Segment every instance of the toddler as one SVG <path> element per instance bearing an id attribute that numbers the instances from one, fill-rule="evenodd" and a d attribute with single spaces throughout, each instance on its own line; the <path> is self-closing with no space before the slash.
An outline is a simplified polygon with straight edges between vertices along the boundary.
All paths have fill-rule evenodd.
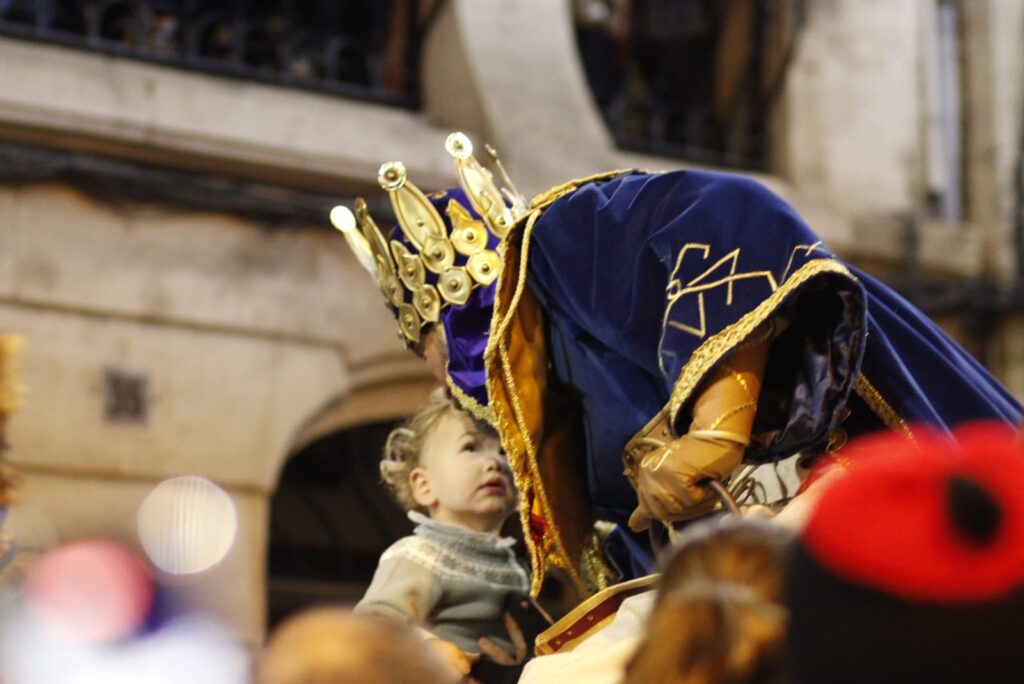
<path id="1" fill-rule="evenodd" d="M 500 663 L 494 645 L 506 653 L 515 653 L 512 662 L 523 660 L 523 639 L 505 614 L 510 601 L 526 600 L 529 585 L 528 576 L 513 552 L 514 539 L 500 536 L 502 525 L 516 509 L 517 497 L 508 464 L 496 435 L 462 411 L 439 389 L 412 419 L 389 435 L 381 465 L 382 477 L 390 492 L 416 525 L 414 533 L 397 541 L 383 553 L 371 584 L 356 610 L 393 616 L 425 630 L 450 663 L 466 675 L 481 649 Z"/>

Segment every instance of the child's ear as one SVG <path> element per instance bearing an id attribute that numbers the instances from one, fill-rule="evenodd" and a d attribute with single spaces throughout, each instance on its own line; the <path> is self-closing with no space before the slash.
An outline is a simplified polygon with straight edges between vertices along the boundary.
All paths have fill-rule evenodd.
<path id="1" fill-rule="evenodd" d="M 427 471 L 421 467 L 417 467 L 410 472 L 409 479 L 410 487 L 413 498 L 419 505 L 427 509 L 437 503 L 437 499 L 433 492 Z"/>

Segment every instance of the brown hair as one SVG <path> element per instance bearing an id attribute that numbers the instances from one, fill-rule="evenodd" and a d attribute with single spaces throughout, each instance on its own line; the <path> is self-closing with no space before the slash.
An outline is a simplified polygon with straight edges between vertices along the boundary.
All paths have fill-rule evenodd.
<path id="1" fill-rule="evenodd" d="M 783 576 L 783 551 L 791 536 L 784 528 L 763 521 L 733 520 L 696 525 L 682 537 L 666 563 L 645 636 L 626 669 L 624 684 L 658 681 L 679 684 L 767 684 L 782 681 L 781 648 L 788 614 L 779 602 Z"/>
<path id="2" fill-rule="evenodd" d="M 781 526 L 759 518 L 726 518 L 693 525 L 681 534 L 666 557 L 659 586 L 658 604 L 677 590 L 687 588 L 690 582 L 705 580 L 715 582 L 729 582 L 752 588 L 763 600 L 776 601 L 780 598 L 783 580 L 781 559 L 785 546 L 792 540 L 792 532 Z"/>
<path id="3" fill-rule="evenodd" d="M 389 434 L 380 464 L 380 471 L 382 479 L 393 499 L 406 511 L 422 510 L 413 497 L 410 484 L 410 475 L 414 469 L 420 465 L 420 455 L 427 437 L 447 411 L 458 409 L 442 387 L 431 392 L 427 401 L 411 418 Z"/>
<path id="4" fill-rule="evenodd" d="M 362 684 L 431 684 L 446 681 L 444 666 L 433 652 L 413 630 L 397 621 L 381 616 L 353 613 L 346 608 L 327 606 L 309 609 L 291 617 L 273 631 L 259 658 L 256 680 L 259 684 L 336 684 L 340 682 L 358 682 Z"/>

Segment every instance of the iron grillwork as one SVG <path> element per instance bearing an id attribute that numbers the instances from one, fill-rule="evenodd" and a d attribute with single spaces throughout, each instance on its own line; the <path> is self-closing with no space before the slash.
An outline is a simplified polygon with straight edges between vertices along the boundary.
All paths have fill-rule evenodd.
<path id="1" fill-rule="evenodd" d="M 179 0 L 0 0 L 0 35 L 38 41 L 253 81 L 306 89 L 408 108 L 419 107 L 419 58 L 421 39 L 436 10 L 429 0 Z"/>
<path id="2" fill-rule="evenodd" d="M 574 0 L 577 41 L 592 94 L 620 148 L 690 159 L 695 162 L 753 170 L 770 166 L 769 140 L 776 102 L 804 20 L 805 0 Z"/>

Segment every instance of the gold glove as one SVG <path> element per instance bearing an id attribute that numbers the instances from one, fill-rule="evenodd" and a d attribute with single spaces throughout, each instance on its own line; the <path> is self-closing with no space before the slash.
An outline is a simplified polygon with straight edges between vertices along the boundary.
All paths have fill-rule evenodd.
<path id="1" fill-rule="evenodd" d="M 771 337 L 771 326 L 764 326 L 752 334 L 749 342 L 740 347 L 709 376 L 706 387 L 700 391 L 693 404 L 693 416 L 690 431 L 647 452 L 637 465 L 631 481 L 637 491 L 638 506 L 629 519 L 629 527 L 635 531 L 645 530 L 653 520 L 672 521 L 692 518 L 705 514 L 715 507 L 717 500 L 705 484 L 709 479 L 725 480 L 741 462 L 750 437 Z"/>

